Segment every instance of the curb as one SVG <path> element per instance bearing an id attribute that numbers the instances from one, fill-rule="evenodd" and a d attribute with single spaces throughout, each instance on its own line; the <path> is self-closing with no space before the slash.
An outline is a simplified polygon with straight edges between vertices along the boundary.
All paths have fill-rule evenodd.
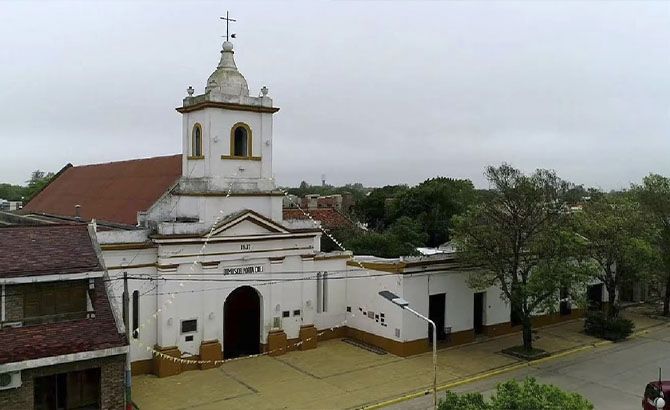
<path id="1" fill-rule="evenodd" d="M 615 342 L 607 340 L 603 340 L 594 343 L 580 346 L 559 352 L 547 357 L 535 360 L 513 364 L 505 366 L 472 376 L 437 386 L 437 391 L 441 391 L 448 390 L 461 385 L 474 382 L 502 374 L 533 365 L 543 363 L 579 352 L 614 344 Z M 369 410 L 378 409 L 431 394 L 433 388 L 429 388 L 401 396 L 396 398 L 358 407 L 360 410 Z M 641 336 L 648 333 L 652 330 L 664 326 L 670 326 L 668 323 L 660 323 L 648 327 L 632 334 L 629 339 Z"/>

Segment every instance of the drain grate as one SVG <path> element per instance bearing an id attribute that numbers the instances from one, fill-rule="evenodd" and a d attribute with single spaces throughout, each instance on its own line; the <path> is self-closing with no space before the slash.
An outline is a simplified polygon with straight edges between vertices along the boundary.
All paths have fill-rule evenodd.
<path id="1" fill-rule="evenodd" d="M 384 350 L 376 346 L 368 344 L 367 343 L 356 340 L 355 339 L 343 338 L 342 341 L 346 343 L 350 344 L 368 351 L 375 353 L 379 355 L 384 355 L 388 353 Z"/>

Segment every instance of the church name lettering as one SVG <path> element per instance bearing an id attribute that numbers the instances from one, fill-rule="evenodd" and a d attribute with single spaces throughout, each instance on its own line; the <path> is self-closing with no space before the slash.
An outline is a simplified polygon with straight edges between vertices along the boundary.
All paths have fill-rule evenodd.
<path id="1" fill-rule="evenodd" d="M 248 274 L 259 273 L 263 272 L 263 265 L 259 265 L 255 266 L 250 266 L 230 268 L 223 268 L 223 274 L 226 275 Z"/>
<path id="2" fill-rule="evenodd" d="M 242 250 L 250 250 L 251 248 L 251 244 L 242 244 L 240 245 L 241 249 Z"/>

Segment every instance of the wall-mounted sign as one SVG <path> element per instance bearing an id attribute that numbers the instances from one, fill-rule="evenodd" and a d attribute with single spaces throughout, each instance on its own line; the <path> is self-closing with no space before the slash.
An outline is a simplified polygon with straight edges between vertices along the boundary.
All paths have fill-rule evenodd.
<path id="1" fill-rule="evenodd" d="M 241 250 L 250 250 L 251 248 L 251 244 L 241 244 L 240 246 Z"/>
<path id="2" fill-rule="evenodd" d="M 248 274 L 259 273 L 263 272 L 263 265 L 258 265 L 254 266 L 249 266 L 229 268 L 223 268 L 223 274 L 226 275 Z"/>

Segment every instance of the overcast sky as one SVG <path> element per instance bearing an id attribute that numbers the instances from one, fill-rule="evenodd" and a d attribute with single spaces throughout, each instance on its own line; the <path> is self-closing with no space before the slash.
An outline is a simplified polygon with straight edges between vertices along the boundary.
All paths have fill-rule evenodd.
<path id="1" fill-rule="evenodd" d="M 608 189 L 625 186 L 652 172 L 670 175 L 670 2 L 487 1 L 483 2 L 208 2 L 23 2 L 0 1 L 0 91 L 2 106 L 0 113 L 0 182 L 23 183 L 34 169 L 57 171 L 69 161 L 76 165 L 178 153 L 181 148 L 181 117 L 175 110 L 191 84 L 200 94 L 217 63 L 225 27 L 218 18 L 228 9 L 239 22 L 234 24 L 237 66 L 248 81 L 252 96 L 265 84 L 280 110 L 274 117 L 274 171 L 280 184 L 318 183 L 322 173 L 332 185 L 358 181 L 371 186 L 400 183 L 414 184 L 434 175 L 468 178 L 483 187 L 483 167 L 505 161 L 523 169 L 552 168 L 567 180 Z"/>

